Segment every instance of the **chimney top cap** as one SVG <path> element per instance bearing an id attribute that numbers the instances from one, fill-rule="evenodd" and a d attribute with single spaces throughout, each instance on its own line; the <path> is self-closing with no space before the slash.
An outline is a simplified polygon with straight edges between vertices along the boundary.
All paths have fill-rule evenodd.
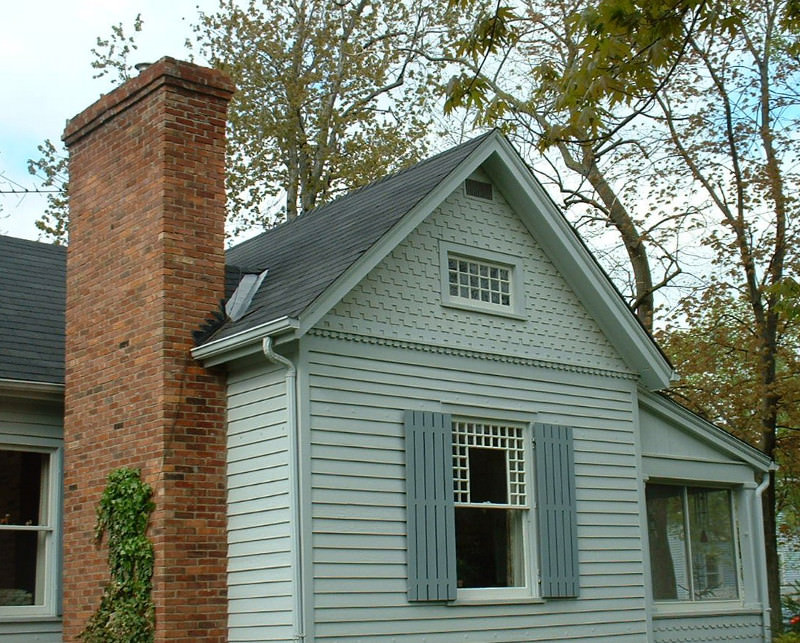
<path id="1" fill-rule="evenodd" d="M 221 71 L 200 66 L 168 57 L 164 57 L 140 71 L 139 75 L 128 80 L 68 121 L 63 134 L 62 139 L 68 147 L 149 93 L 156 91 L 164 85 L 178 87 L 228 101 L 232 95 L 235 88 L 229 77 Z"/>

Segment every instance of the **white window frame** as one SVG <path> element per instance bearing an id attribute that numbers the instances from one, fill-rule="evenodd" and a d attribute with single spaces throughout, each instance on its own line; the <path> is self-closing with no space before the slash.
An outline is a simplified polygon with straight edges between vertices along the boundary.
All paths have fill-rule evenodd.
<path id="1" fill-rule="evenodd" d="M 0 525 L 0 530 L 13 532 L 28 531 L 38 532 L 41 536 L 43 552 L 36 575 L 41 579 L 41 604 L 18 606 L 0 606 L 0 621 L 7 619 L 17 620 L 28 617 L 57 616 L 59 609 L 60 580 L 61 516 L 61 485 L 63 477 L 63 451 L 57 440 L 39 439 L 30 442 L 13 440 L 12 436 L 0 435 L 0 450 L 38 453 L 47 454 L 46 489 L 42 489 L 42 498 L 46 501 L 45 517 L 40 521 L 44 524 L 34 526 L 20 525 Z"/>
<path id="2" fill-rule="evenodd" d="M 483 249 L 476 248 L 444 241 L 440 241 L 439 247 L 440 255 L 440 277 L 442 302 L 444 306 L 508 317 L 516 319 L 525 319 L 525 301 L 524 294 L 522 261 L 520 257 Z M 508 305 L 485 302 L 450 294 L 449 273 L 449 262 L 452 258 L 492 265 L 509 271 L 510 296 Z"/>
<path id="3" fill-rule="evenodd" d="M 520 512 L 522 541 L 521 550 L 523 559 L 520 564 L 520 570 L 524 577 L 524 584 L 514 587 L 457 588 L 457 602 L 498 602 L 519 600 L 527 602 L 537 598 L 538 587 L 534 537 L 535 533 L 535 513 L 534 478 L 531 427 L 531 423 L 504 419 L 456 415 L 452 415 L 453 437 L 453 454 L 454 486 L 453 493 L 454 509 L 463 508 L 485 508 L 485 504 L 459 502 L 457 488 L 459 480 L 456 476 L 456 451 L 458 447 L 455 430 L 458 423 L 469 423 L 479 425 L 497 425 L 521 430 L 522 434 L 525 503 L 510 503 L 497 506 L 499 510 L 514 510 Z M 510 477 L 508 466 L 505 474 Z"/>
<path id="4" fill-rule="evenodd" d="M 687 500 L 688 488 L 716 489 L 728 492 L 731 523 L 737 598 L 700 600 L 692 598 L 682 599 L 656 599 L 652 594 L 653 573 L 651 557 L 649 562 L 650 570 L 649 580 L 652 604 L 654 613 L 667 615 L 672 614 L 717 611 L 726 607 L 735 608 L 742 606 L 744 598 L 742 550 L 741 552 L 738 524 L 739 523 L 736 488 L 712 483 L 700 479 L 682 480 L 651 478 L 646 480 L 645 485 L 670 486 L 681 489 L 684 530 L 689 529 L 689 517 Z M 693 571 L 690 551 L 688 563 L 687 577 L 693 582 Z M 687 541 L 692 538 L 687 531 Z M 650 547 L 648 542 L 648 557 Z"/>

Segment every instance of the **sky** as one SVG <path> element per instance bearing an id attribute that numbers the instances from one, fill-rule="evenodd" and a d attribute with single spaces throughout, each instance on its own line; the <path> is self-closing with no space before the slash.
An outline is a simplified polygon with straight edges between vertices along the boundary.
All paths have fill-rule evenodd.
<path id="1" fill-rule="evenodd" d="M 111 33 L 111 26 L 122 22 L 126 34 L 132 34 L 135 17 L 140 12 L 144 27 L 135 39 L 139 47 L 131 56 L 131 62 L 153 62 L 165 55 L 183 59 L 189 57 L 184 45 L 200 9 L 209 13 L 218 6 L 216 0 L 1 0 L 3 10 L 0 25 L 0 192 L 20 188 L 34 189 L 39 184 L 27 171 L 27 159 L 40 158 L 36 147 L 47 138 L 56 143 L 60 138 L 66 122 L 112 88 L 110 79 L 93 79 L 91 48 L 95 47 L 97 36 L 107 38 Z M 45 196 L 0 194 L 0 233 L 34 240 L 40 238 L 35 223 L 46 206 Z"/>

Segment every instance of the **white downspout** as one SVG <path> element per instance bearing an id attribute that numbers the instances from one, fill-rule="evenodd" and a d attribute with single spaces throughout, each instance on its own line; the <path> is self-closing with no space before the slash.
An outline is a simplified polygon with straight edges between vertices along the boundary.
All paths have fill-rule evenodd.
<path id="1" fill-rule="evenodd" d="M 769 471 L 765 472 L 761 484 L 755 489 L 755 506 L 754 517 L 756 537 L 758 545 L 756 549 L 758 553 L 758 571 L 762 609 L 762 621 L 763 641 L 767 643 L 771 642 L 771 612 L 769 596 L 768 576 L 766 566 L 765 538 L 764 537 L 762 495 L 769 485 L 770 481 L 770 473 L 775 470 L 775 465 L 771 463 Z"/>
<path id="2" fill-rule="evenodd" d="M 262 339 L 262 351 L 267 359 L 286 368 L 286 393 L 287 429 L 289 456 L 288 460 L 289 478 L 289 503 L 292 516 L 290 524 L 290 538 L 292 543 L 293 561 L 291 572 L 291 581 L 293 589 L 294 606 L 293 613 L 293 641 L 305 641 L 304 625 L 305 621 L 305 609 L 303 580 L 304 576 L 303 561 L 301 488 L 300 475 L 299 449 L 300 441 L 298 419 L 297 369 L 290 360 L 274 351 L 271 336 Z"/>

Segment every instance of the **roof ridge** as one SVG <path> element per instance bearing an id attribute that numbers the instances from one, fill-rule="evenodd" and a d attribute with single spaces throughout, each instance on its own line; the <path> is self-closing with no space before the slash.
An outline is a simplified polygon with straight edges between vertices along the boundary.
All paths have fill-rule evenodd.
<path id="1" fill-rule="evenodd" d="M 4 234 L 0 234 L 0 241 L 27 244 L 38 248 L 43 251 L 50 250 L 64 252 L 66 251 L 66 246 L 54 243 L 36 240 L 27 239 Z"/>
<path id="2" fill-rule="evenodd" d="M 494 128 L 486 132 L 461 143 L 457 145 L 441 151 L 434 155 L 402 168 L 396 170 L 364 185 L 352 189 L 327 202 L 300 214 L 291 220 L 282 221 L 252 237 L 230 247 L 228 251 L 240 248 L 278 230 L 282 230 L 302 220 L 308 220 L 324 213 L 325 210 L 344 199 L 350 198 L 367 190 L 399 177 L 411 171 L 415 171 L 428 165 L 446 155 L 452 154 L 459 150 L 471 145 L 477 146 L 481 141 L 493 133 L 498 128 Z"/>

